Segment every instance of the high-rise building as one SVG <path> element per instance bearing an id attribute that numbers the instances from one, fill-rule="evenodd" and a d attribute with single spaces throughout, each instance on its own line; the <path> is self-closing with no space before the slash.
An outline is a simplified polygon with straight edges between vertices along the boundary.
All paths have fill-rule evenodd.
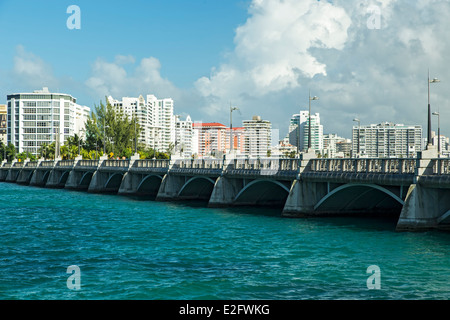
<path id="1" fill-rule="evenodd" d="M 193 146 L 195 146 L 193 152 L 197 154 L 199 157 L 210 156 L 219 156 L 226 153 L 228 147 L 229 141 L 229 128 L 223 124 L 215 122 L 209 123 L 195 122 L 193 125 L 194 132 L 193 139 L 194 139 Z"/>
<path id="2" fill-rule="evenodd" d="M 136 116 L 137 122 L 142 130 L 138 140 L 141 143 L 158 151 L 166 152 L 175 145 L 175 118 L 173 112 L 173 100 L 169 98 L 163 99 L 159 99 L 152 95 L 146 95 L 146 101 L 142 95 L 137 98 L 133 97 L 123 97 L 121 101 L 113 99 L 111 96 L 107 98 L 111 105 L 122 110 L 129 118 Z"/>
<path id="3" fill-rule="evenodd" d="M 359 149 L 359 156 L 372 158 L 393 157 L 409 157 L 416 156 L 417 152 L 422 150 L 422 127 L 419 125 L 410 125 L 387 123 L 374 124 L 363 126 L 353 126 L 352 135 L 352 151 L 353 155 L 357 155 Z"/>
<path id="4" fill-rule="evenodd" d="M 432 139 L 432 145 L 436 146 L 436 150 L 440 150 L 441 154 L 448 154 L 448 152 L 449 138 L 443 135 L 438 136 L 433 130 L 431 135 Z"/>
<path id="5" fill-rule="evenodd" d="M 332 158 L 336 156 L 338 152 L 338 143 L 346 142 L 346 139 L 337 135 L 338 134 L 324 134 L 323 137 L 323 144 L 322 155 L 328 157 L 328 158 Z M 350 146 L 349 150 L 352 147 Z M 341 145 L 340 146 L 342 147 L 342 143 Z"/>
<path id="6" fill-rule="evenodd" d="M 233 127 L 231 136 L 232 138 L 232 144 L 229 144 L 229 147 L 227 147 L 231 152 L 231 147 L 233 151 L 233 152 L 237 154 L 245 154 L 245 128 L 243 127 Z M 230 132 L 230 130 L 228 127 L 228 132 Z"/>
<path id="7" fill-rule="evenodd" d="M 319 113 L 311 114 L 311 149 L 319 153 L 323 148 L 323 127 L 320 123 L 320 117 Z M 301 135 L 301 144 L 300 146 L 302 151 L 306 151 L 308 148 L 309 138 L 309 114 L 307 111 L 303 111 L 305 114 L 306 120 L 300 125 Z"/>
<path id="8" fill-rule="evenodd" d="M 244 120 L 243 123 L 245 134 L 245 154 L 249 156 L 256 157 L 268 157 L 268 152 L 271 148 L 271 141 L 272 137 L 271 126 L 271 122 L 267 120 L 262 120 L 260 116 L 253 116 L 252 120 Z"/>
<path id="9" fill-rule="evenodd" d="M 190 157 L 193 153 L 193 137 L 194 133 L 193 127 L 193 123 L 189 115 L 188 117 L 187 115 L 186 120 L 181 120 L 179 116 L 175 116 L 176 121 L 175 122 L 175 144 L 174 148 L 175 153 L 185 157 Z"/>
<path id="10" fill-rule="evenodd" d="M 299 151 L 305 151 L 308 149 L 309 123 L 309 111 L 300 111 L 300 114 L 295 114 L 291 117 L 288 132 L 288 136 L 289 144 L 298 147 Z M 319 113 L 311 114 L 311 148 L 316 151 L 320 151 L 323 147 L 323 127 L 320 123 L 320 117 Z"/>
<path id="11" fill-rule="evenodd" d="M 88 107 L 76 104 L 76 99 L 70 95 L 61 93 L 51 93 L 45 86 L 42 90 L 37 90 L 32 93 L 19 93 L 7 95 L 7 137 L 8 143 L 12 143 L 18 152 L 28 152 L 37 156 L 40 145 L 57 142 L 61 145 L 67 141 L 67 138 L 75 134 L 82 135 L 82 131 L 90 111 Z"/>
<path id="12" fill-rule="evenodd" d="M 336 143 L 336 156 L 341 155 L 339 156 L 344 157 L 348 158 L 351 157 L 352 151 L 352 143 L 351 139 L 345 139 L 344 141 L 340 141 Z"/>

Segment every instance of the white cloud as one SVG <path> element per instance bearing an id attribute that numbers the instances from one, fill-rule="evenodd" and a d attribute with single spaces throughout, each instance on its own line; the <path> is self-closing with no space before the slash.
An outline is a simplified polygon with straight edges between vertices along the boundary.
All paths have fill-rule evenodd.
<path id="1" fill-rule="evenodd" d="M 173 96 L 178 91 L 172 83 L 168 80 L 163 78 L 160 73 L 161 64 L 158 59 L 152 57 L 144 58 L 135 66 L 135 58 L 132 56 L 115 56 L 114 62 L 108 62 L 98 58 L 92 66 L 92 75 L 85 83 L 90 90 L 96 95 L 100 97 L 111 95 L 116 98 L 120 98 L 126 96 L 138 96 L 142 94 L 152 93 L 160 97 L 164 97 Z M 131 65 L 132 70 L 127 70 L 124 65 Z"/>
<path id="2" fill-rule="evenodd" d="M 341 0 L 332 1 L 288 0 L 253 0 L 249 10 L 249 17 L 245 23 L 236 29 L 235 48 L 228 61 L 212 69 L 210 76 L 198 79 L 195 84 L 196 88 L 206 101 L 204 112 L 212 117 L 222 115 L 222 121 L 226 121 L 226 109 L 230 100 L 241 107 L 244 119 L 258 113 L 272 121 L 282 134 L 286 132 L 290 116 L 308 106 L 308 90 L 321 99 L 313 104 L 313 112 L 320 112 L 325 132 L 334 132 L 349 137 L 353 118 L 359 115 L 363 124 L 376 123 L 388 121 L 400 123 L 426 125 L 426 74 L 429 67 L 433 76 L 443 78 L 450 73 L 450 65 L 447 58 L 450 47 L 450 37 L 447 31 L 450 26 L 450 0 L 423 0 L 415 2 L 403 0 L 355 1 Z M 450 120 L 450 111 L 442 110 L 450 101 L 450 95 L 445 92 L 442 83 L 432 87 L 431 97 L 434 108 L 441 106 L 441 121 L 445 112 Z M 380 29 L 368 29 L 367 22 L 371 13 L 370 6 L 378 6 L 381 17 Z"/>
<path id="3" fill-rule="evenodd" d="M 53 74 L 51 66 L 42 60 L 42 59 L 31 52 L 26 51 L 22 45 L 18 45 L 16 48 L 16 54 L 13 60 L 13 67 L 11 73 L 11 78 L 19 89 L 33 88 L 38 89 L 44 86 L 53 87 L 57 86 L 58 81 Z"/>
<path id="4" fill-rule="evenodd" d="M 297 87 L 302 76 L 310 78 L 318 74 L 326 75 L 326 64 L 320 61 L 310 52 L 310 48 L 342 49 L 347 39 L 347 30 L 350 24 L 350 19 L 343 9 L 326 2 L 289 0 L 259 0 L 252 2 L 249 11 L 250 16 L 244 25 L 237 28 L 235 39 L 235 48 L 231 63 L 223 65 L 208 78 L 204 77 L 197 81 L 196 86 L 200 92 L 206 95 L 213 95 L 223 98 L 227 88 L 234 89 L 251 95 L 255 95 L 262 91 L 266 93 Z"/>

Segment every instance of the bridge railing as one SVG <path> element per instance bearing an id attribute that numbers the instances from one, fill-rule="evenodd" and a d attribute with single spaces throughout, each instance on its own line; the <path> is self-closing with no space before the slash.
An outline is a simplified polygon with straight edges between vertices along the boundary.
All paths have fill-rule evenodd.
<path id="1" fill-rule="evenodd" d="M 102 166 L 105 167 L 113 167 L 128 168 L 130 164 L 130 160 L 115 160 L 111 159 L 109 160 L 105 160 L 102 162 Z"/>
<path id="2" fill-rule="evenodd" d="M 24 162 L 15 162 L 12 167 L 17 168 L 25 167 L 24 166 Z"/>
<path id="3" fill-rule="evenodd" d="M 25 167 L 28 168 L 36 168 L 38 164 L 38 161 L 30 161 L 26 163 Z"/>
<path id="4" fill-rule="evenodd" d="M 56 166 L 59 167 L 73 167 L 75 164 L 75 160 L 61 160 L 57 162 Z"/>
<path id="5" fill-rule="evenodd" d="M 342 172 L 365 173 L 403 174 L 412 174 L 415 172 L 416 160 L 407 158 L 403 159 L 377 158 L 366 158 L 348 159 L 345 158 L 341 159 L 311 159 L 311 165 L 310 170 L 316 172 Z"/>
<path id="6" fill-rule="evenodd" d="M 293 171 L 297 171 L 299 164 L 299 159 L 288 159 L 266 158 L 260 158 L 256 159 L 234 159 L 230 168 L 228 169 L 239 170 L 263 170 L 265 169 L 270 170 Z"/>
<path id="7" fill-rule="evenodd" d="M 77 162 L 77 166 L 82 167 L 97 167 L 99 163 L 99 160 L 80 160 Z"/>
<path id="8" fill-rule="evenodd" d="M 168 168 L 170 164 L 170 160 L 166 159 L 138 159 L 140 160 L 135 160 L 133 167 L 138 168 Z"/>
<path id="9" fill-rule="evenodd" d="M 46 161 L 42 161 L 39 166 L 39 167 L 43 167 L 47 168 L 49 167 L 53 167 L 55 163 L 55 161 L 51 160 L 44 160 Z"/>
<path id="10" fill-rule="evenodd" d="M 222 169 L 223 165 L 223 160 L 221 159 L 179 159 L 181 160 L 176 160 L 172 168 L 181 169 Z"/>
<path id="11" fill-rule="evenodd" d="M 445 175 L 450 174 L 450 159 L 446 158 L 441 158 L 437 159 L 433 159 L 433 174 L 438 175 Z"/>

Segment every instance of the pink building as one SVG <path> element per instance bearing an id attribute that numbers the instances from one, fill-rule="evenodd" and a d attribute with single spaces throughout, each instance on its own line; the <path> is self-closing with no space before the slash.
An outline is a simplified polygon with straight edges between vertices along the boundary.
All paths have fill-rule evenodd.
<path id="1" fill-rule="evenodd" d="M 193 146 L 195 146 L 193 152 L 197 154 L 199 157 L 208 156 L 213 156 L 219 153 L 223 154 L 229 152 L 230 148 L 230 128 L 220 123 L 214 122 L 209 123 L 193 123 L 194 135 L 195 142 L 194 140 Z M 233 128 L 233 148 L 235 151 L 243 153 L 245 149 L 244 148 L 245 139 L 243 127 Z"/>

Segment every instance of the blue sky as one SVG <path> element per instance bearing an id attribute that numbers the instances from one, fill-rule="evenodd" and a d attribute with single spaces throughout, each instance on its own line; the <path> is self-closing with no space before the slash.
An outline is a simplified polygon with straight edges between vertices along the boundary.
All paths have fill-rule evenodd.
<path id="1" fill-rule="evenodd" d="M 179 0 L 123 1 L 37 1 L 1 1 L 0 10 L 0 35 L 3 43 L 9 43 L 1 51 L 2 68 L 12 62 L 12 58 L 16 53 L 16 46 L 20 45 L 50 64 L 56 76 L 69 76 L 75 79 L 82 79 L 89 76 L 90 66 L 97 58 L 113 60 L 116 55 L 133 55 L 137 60 L 149 56 L 156 56 L 164 67 L 162 73 L 179 87 L 190 87 L 195 80 L 201 76 L 209 74 L 211 66 L 219 64 L 225 53 L 233 47 L 234 28 L 246 20 L 246 2 L 242 0 L 234 1 L 185 1 Z M 81 12 L 81 30 L 69 30 L 66 26 L 66 21 L 70 15 L 65 12 L 70 4 L 79 5 Z"/>
<path id="2" fill-rule="evenodd" d="M 432 108 L 441 111 L 442 134 L 450 135 L 446 125 L 450 119 L 450 90 L 446 89 L 449 82 L 450 66 L 447 55 L 450 50 L 450 2 L 446 0 L 343 0 L 327 1 L 305 0 L 134 0 L 117 2 L 103 1 L 0 0 L 0 37 L 2 45 L 0 52 L 0 102 L 5 102 L 7 93 L 30 91 L 46 86 L 51 90 L 72 94 L 82 104 L 92 107 L 108 94 L 116 98 L 152 94 L 160 98 L 171 97 L 175 100 L 175 114 L 188 115 L 199 121 L 218 121 L 229 125 L 229 103 L 240 107 L 240 113 L 233 113 L 235 125 L 257 114 L 269 120 L 282 136 L 286 133 L 290 116 L 308 107 L 308 90 L 321 99 L 313 102 L 313 112 L 320 112 L 325 133 L 336 133 L 349 138 L 354 117 L 360 117 L 362 125 L 387 121 L 406 124 L 421 124 L 426 132 L 427 70 L 442 81 L 431 88 Z M 69 15 L 65 12 L 70 5 L 79 5 L 81 12 L 81 30 L 70 30 L 65 26 Z M 434 117 L 433 127 L 438 123 Z"/>

